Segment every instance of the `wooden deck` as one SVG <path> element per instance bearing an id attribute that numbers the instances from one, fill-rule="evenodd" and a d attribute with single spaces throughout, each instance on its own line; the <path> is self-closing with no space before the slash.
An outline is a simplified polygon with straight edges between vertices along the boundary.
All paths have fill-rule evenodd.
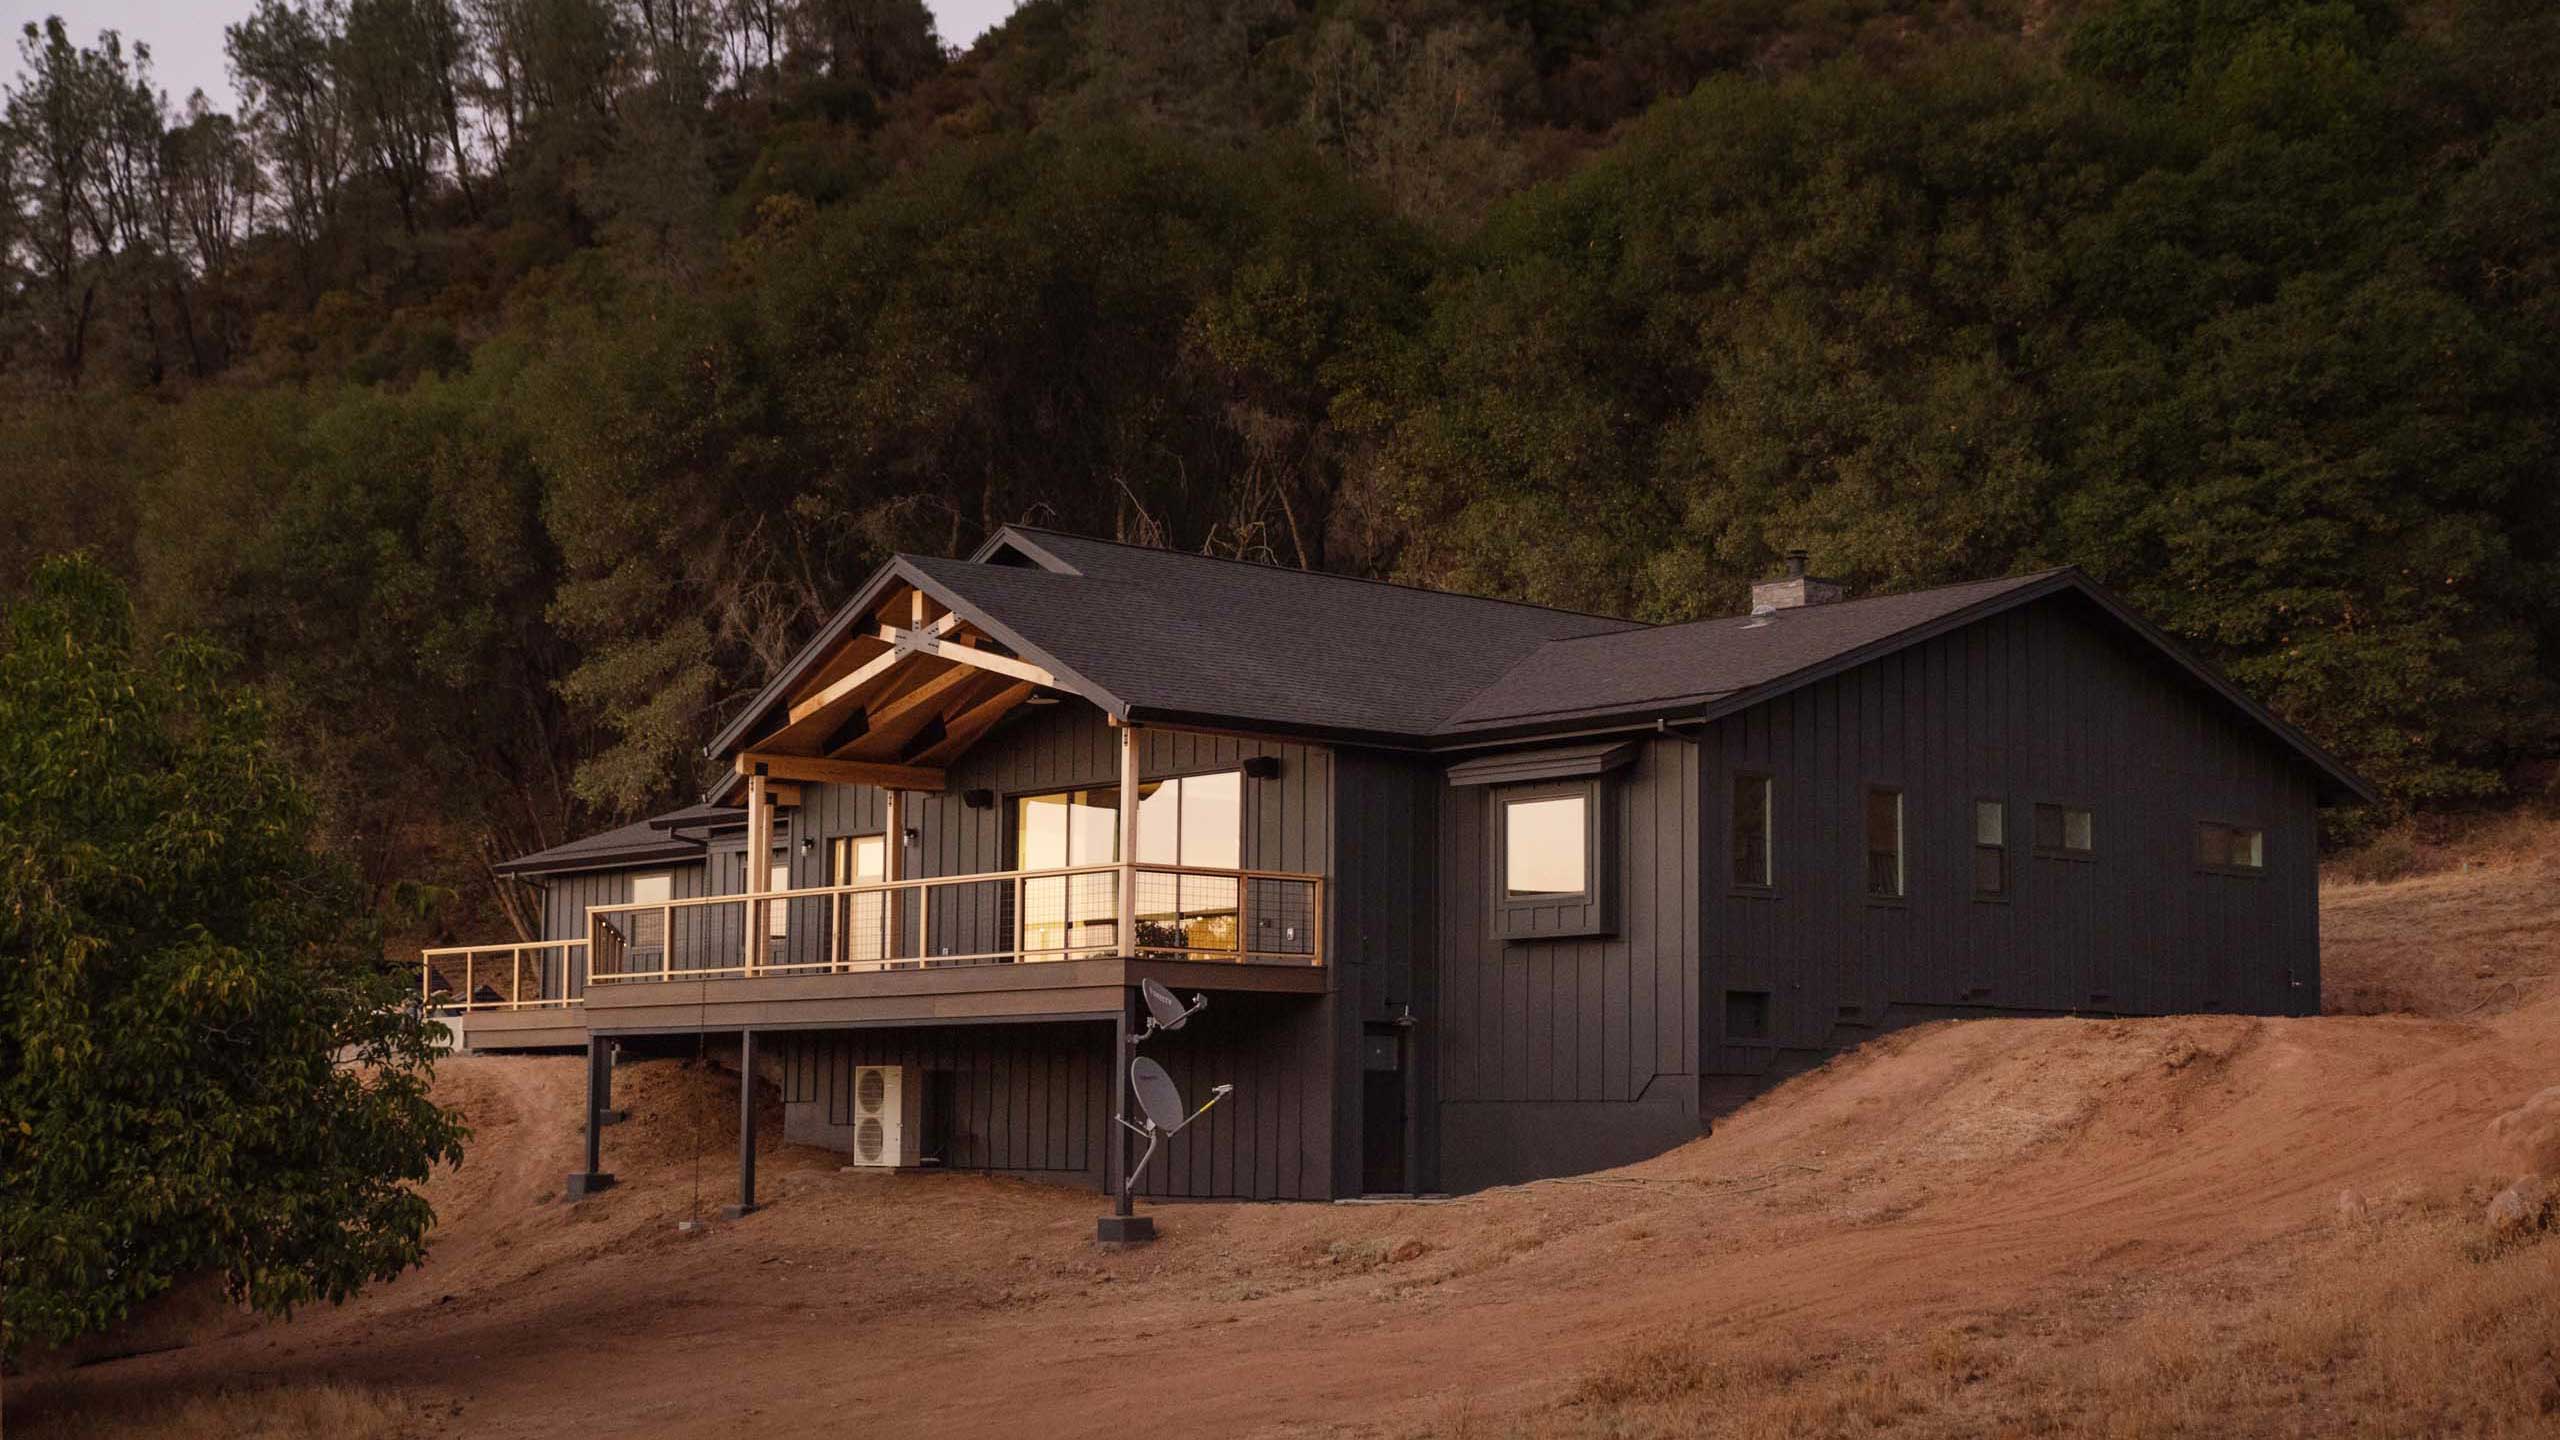
<path id="1" fill-rule="evenodd" d="M 731 1030 L 847 1029 L 934 1024 L 1113 1019 L 1131 987 L 1150 977 L 1178 991 L 1319 995 L 1329 986 L 1327 969 L 1309 966 L 1225 963 L 1148 958 L 1097 957 L 1062 961 L 969 965 L 924 969 L 612 983 L 592 986 L 581 1005 L 543 1009 L 474 1011 L 457 1019 L 457 1049 L 479 1052 L 584 1046 L 590 1035 L 660 1034 Z"/>

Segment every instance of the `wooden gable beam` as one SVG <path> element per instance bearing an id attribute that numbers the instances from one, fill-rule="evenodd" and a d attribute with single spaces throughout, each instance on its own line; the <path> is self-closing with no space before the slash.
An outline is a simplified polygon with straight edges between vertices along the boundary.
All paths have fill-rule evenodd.
<path id="1" fill-rule="evenodd" d="M 788 724 L 795 725 L 852 697 L 887 673 L 908 652 L 895 648 L 881 654 L 807 698 L 792 705 L 788 713 Z"/>
<path id="2" fill-rule="evenodd" d="M 892 653 L 912 653 L 929 655 L 1043 686 L 1054 686 L 1058 683 L 1050 671 L 1027 661 L 986 651 L 955 641 L 946 641 L 942 635 L 927 633 L 931 627 L 908 629 L 885 625 L 878 630 L 878 637 L 892 646 Z"/>
<path id="3" fill-rule="evenodd" d="M 986 680 L 985 672 L 961 665 L 950 665 L 867 712 L 868 728 L 860 740 L 881 752 L 897 751 L 934 720 L 939 707 L 953 699 L 959 690 Z"/>
<path id="4" fill-rule="evenodd" d="M 859 784 L 910 790 L 940 791 L 946 787 L 944 773 L 940 768 L 833 759 L 768 752 L 748 751 L 739 753 L 735 766 L 739 776 L 751 776 L 760 769 L 769 779 L 813 783 Z"/>
<path id="5" fill-rule="evenodd" d="M 1005 715 L 1029 698 L 1036 687 L 1028 681 L 1014 683 L 963 709 L 946 721 L 944 737 L 935 744 L 920 751 L 914 758 L 920 764 L 939 766 L 962 753 Z"/>

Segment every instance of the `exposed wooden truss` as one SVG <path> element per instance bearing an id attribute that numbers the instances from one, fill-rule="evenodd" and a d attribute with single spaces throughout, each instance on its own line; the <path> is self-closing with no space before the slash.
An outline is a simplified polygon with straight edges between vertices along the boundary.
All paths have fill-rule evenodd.
<path id="1" fill-rule="evenodd" d="M 789 702 L 784 724 L 746 746 L 773 780 L 823 780 L 837 777 L 779 768 L 779 762 L 819 760 L 868 767 L 854 782 L 939 790 L 940 770 L 1041 689 L 1058 683 L 1049 669 L 1015 655 L 913 586 L 891 595 L 841 640 Z"/>

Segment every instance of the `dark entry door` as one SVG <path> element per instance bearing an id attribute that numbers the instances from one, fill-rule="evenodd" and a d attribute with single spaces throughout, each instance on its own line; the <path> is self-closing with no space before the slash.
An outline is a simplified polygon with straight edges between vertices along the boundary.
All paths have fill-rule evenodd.
<path id="1" fill-rule="evenodd" d="M 950 1165 L 957 1106 L 957 1072 L 937 1069 L 925 1071 L 925 1084 L 920 1111 L 919 1161 L 925 1165 Z"/>
<path id="2" fill-rule="evenodd" d="M 1364 1120 L 1362 1190 L 1371 1193 L 1399 1193 L 1409 1189 L 1405 1172 L 1406 1126 L 1404 1063 L 1404 1029 L 1391 1025 L 1372 1025 L 1364 1028 L 1362 1051 Z"/>

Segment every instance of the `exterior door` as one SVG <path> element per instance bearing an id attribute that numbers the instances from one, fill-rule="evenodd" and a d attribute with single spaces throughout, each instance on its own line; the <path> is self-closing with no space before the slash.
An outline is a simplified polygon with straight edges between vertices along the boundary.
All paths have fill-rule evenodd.
<path id="1" fill-rule="evenodd" d="M 1405 1101 L 1405 1028 L 1389 1024 L 1365 1026 L 1362 1044 L 1363 1098 L 1363 1147 L 1362 1190 L 1366 1193 L 1402 1193 L 1410 1189 L 1405 1167 L 1407 1116 Z"/>

